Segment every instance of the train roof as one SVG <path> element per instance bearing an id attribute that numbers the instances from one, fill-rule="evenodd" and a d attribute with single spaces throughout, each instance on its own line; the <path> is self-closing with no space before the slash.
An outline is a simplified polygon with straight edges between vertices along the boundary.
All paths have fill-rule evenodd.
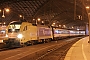
<path id="1" fill-rule="evenodd" d="M 11 24 L 21 24 L 23 22 L 15 21 L 13 22 L 9 23 Z"/>

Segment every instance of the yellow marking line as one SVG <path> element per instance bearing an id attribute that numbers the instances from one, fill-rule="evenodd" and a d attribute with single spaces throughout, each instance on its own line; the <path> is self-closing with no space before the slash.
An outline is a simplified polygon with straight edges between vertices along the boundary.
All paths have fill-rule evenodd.
<path id="1" fill-rule="evenodd" d="M 84 59 L 85 60 L 87 60 L 83 47 L 83 43 L 82 46 L 82 51 Z"/>

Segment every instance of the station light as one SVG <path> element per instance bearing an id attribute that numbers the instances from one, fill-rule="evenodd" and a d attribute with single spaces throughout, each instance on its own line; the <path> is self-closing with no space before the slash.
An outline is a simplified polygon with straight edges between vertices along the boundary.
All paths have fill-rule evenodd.
<path id="1" fill-rule="evenodd" d="M 39 20 L 39 23 L 41 19 L 39 18 L 37 20 L 36 18 L 36 23 L 37 25 Z M 34 18 L 33 20 L 35 20 Z"/>
<path id="2" fill-rule="evenodd" d="M 81 29 L 76 29 L 79 30 Z"/>
<path id="3" fill-rule="evenodd" d="M 61 27 L 61 25 L 58 26 Z"/>
<path id="4" fill-rule="evenodd" d="M 89 9 L 89 6 L 86 6 L 86 9 Z"/>
<path id="5" fill-rule="evenodd" d="M 4 24 L 6 24 L 5 21 Z"/>
<path id="6" fill-rule="evenodd" d="M 33 21 L 35 20 L 34 18 Z"/>
<path id="7" fill-rule="evenodd" d="M 64 29 L 66 26 L 67 25 L 63 25 Z"/>
<path id="8" fill-rule="evenodd" d="M 73 25 L 72 28 L 74 28 Z"/>
<path id="9" fill-rule="evenodd" d="M 0 11 L 1 13 L 1 8 Z"/>
<path id="10" fill-rule="evenodd" d="M 10 11 L 10 9 L 6 8 L 5 7 L 5 11 L 8 12 Z"/>
<path id="11" fill-rule="evenodd" d="M 38 18 L 38 22 L 39 21 L 42 19 Z"/>
<path id="12" fill-rule="evenodd" d="M 22 15 L 19 15 L 19 17 L 22 17 Z"/>
<path id="13" fill-rule="evenodd" d="M 54 22 L 53 24 L 55 24 Z"/>
<path id="14" fill-rule="evenodd" d="M 5 18 L 5 11 L 8 12 L 11 10 L 7 8 L 5 8 L 2 10 L 3 14 L 2 17 Z"/>
<path id="15" fill-rule="evenodd" d="M 41 22 L 44 23 L 44 21 Z"/>

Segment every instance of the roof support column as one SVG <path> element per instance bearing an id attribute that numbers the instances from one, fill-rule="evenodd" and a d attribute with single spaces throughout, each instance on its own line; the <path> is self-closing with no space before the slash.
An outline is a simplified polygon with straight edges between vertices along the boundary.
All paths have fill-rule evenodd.
<path id="1" fill-rule="evenodd" d="M 76 0 L 74 0 L 74 20 L 76 20 Z"/>

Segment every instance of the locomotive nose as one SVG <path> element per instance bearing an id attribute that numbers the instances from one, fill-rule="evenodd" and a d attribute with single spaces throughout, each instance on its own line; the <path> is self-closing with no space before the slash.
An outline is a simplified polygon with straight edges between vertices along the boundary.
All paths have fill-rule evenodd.
<path id="1" fill-rule="evenodd" d="M 17 38 L 17 34 L 19 33 L 8 33 L 8 37 L 11 38 Z"/>

